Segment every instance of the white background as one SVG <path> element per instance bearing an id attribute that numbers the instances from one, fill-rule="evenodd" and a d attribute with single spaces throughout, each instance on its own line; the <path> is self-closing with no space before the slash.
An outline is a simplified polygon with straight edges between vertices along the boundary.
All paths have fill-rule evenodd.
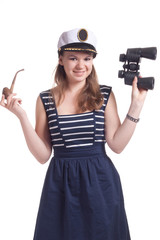
<path id="1" fill-rule="evenodd" d="M 160 17 L 158 0 L 146 1 L 136 0 L 132 1 L 126 0 L 98 1 L 52 0 L 0 0 L 0 92 L 5 86 L 9 87 L 16 71 L 22 68 L 26 69 L 18 75 L 14 91 L 23 99 L 23 107 L 34 127 L 35 121 L 35 104 L 38 93 L 53 86 L 53 71 L 57 64 L 57 42 L 60 34 L 64 31 L 79 27 L 88 28 L 94 32 L 98 40 L 97 50 L 99 54 L 95 60 L 95 65 L 99 78 L 100 83 L 112 86 L 116 96 L 120 118 L 123 122 L 130 104 L 131 87 L 124 85 L 123 80 L 118 78 L 118 70 L 123 68 L 119 60 L 119 54 L 126 52 L 127 48 L 140 47 L 150 47 L 155 46 L 160 50 L 160 40 L 159 27 Z M 159 182 L 160 184 L 159 164 L 160 156 L 159 151 L 160 115 L 159 111 L 160 99 L 160 90 L 159 55 L 156 61 L 142 59 L 141 68 L 141 76 L 154 76 L 156 81 L 155 89 L 149 92 L 135 134 L 126 149 L 118 156 L 106 147 L 108 154 L 113 161 L 120 174 L 124 192 L 125 202 L 132 240 L 156 240 L 160 239 L 159 225 L 160 205 Z M 0 106 L 0 233 L 0 239 L 5 240 L 15 239 L 20 240 L 32 240 L 42 187 L 49 161 L 46 165 L 40 165 L 28 151 L 18 118 Z"/>

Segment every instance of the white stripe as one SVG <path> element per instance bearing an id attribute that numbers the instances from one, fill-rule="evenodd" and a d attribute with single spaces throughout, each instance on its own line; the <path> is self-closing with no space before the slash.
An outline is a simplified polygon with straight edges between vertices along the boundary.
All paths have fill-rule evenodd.
<path id="1" fill-rule="evenodd" d="M 101 129 L 97 128 L 96 131 L 103 131 L 104 129 L 105 128 Z"/>
<path id="2" fill-rule="evenodd" d="M 102 124 L 103 126 L 104 122 L 96 122 L 96 124 Z"/>
<path id="3" fill-rule="evenodd" d="M 43 91 L 42 94 L 49 93 L 51 92 L 49 91 Z"/>
<path id="4" fill-rule="evenodd" d="M 95 140 L 95 142 L 106 142 L 106 140 Z"/>
<path id="5" fill-rule="evenodd" d="M 49 103 L 45 103 L 43 104 L 48 105 L 52 104 L 53 106 L 53 102 L 47 102 Z"/>
<path id="6" fill-rule="evenodd" d="M 47 123 L 55 122 L 58 120 L 56 119 L 52 120 Z"/>
<path id="7" fill-rule="evenodd" d="M 93 145 L 93 143 L 89 143 L 87 144 L 80 144 L 74 145 L 66 146 L 66 148 L 77 147 L 84 146 Z"/>
<path id="8" fill-rule="evenodd" d="M 70 139 L 64 141 L 66 142 L 79 140 L 84 140 L 93 139 L 93 137 L 90 137 L 86 138 L 82 138 Z"/>
<path id="9" fill-rule="evenodd" d="M 85 126 L 78 126 L 74 127 L 62 128 L 59 129 L 63 130 L 73 129 L 80 128 L 85 128 L 94 127 L 94 125 L 87 125 Z"/>
<path id="10" fill-rule="evenodd" d="M 48 117 L 55 116 L 57 114 L 55 113 L 53 114 L 48 115 Z"/>
<path id="11" fill-rule="evenodd" d="M 110 87 L 104 86 L 105 87 L 100 87 L 101 91 L 103 89 L 110 89 Z"/>
<path id="12" fill-rule="evenodd" d="M 54 108 L 50 108 L 45 111 L 51 111 L 56 109 Z"/>
<path id="13" fill-rule="evenodd" d="M 97 112 L 103 112 L 104 114 L 104 110 L 100 110 L 102 109 L 98 110 L 94 110 Z"/>
<path id="14" fill-rule="evenodd" d="M 101 116 L 95 115 L 95 117 L 100 118 L 104 118 L 104 116 Z"/>
<path id="15" fill-rule="evenodd" d="M 89 113 L 75 114 L 65 115 L 59 115 L 58 118 L 72 118 L 76 117 L 83 116 L 93 115 L 93 112 L 89 112 Z"/>
<path id="16" fill-rule="evenodd" d="M 107 93 L 103 92 L 103 95 L 108 95 L 110 93 Z"/>
<path id="17" fill-rule="evenodd" d="M 51 130 L 51 129 L 55 129 L 59 127 L 57 126 L 52 127 L 48 128 Z"/>
<path id="18" fill-rule="evenodd" d="M 91 118 L 89 119 L 78 120 L 68 121 L 63 121 L 59 122 L 60 124 L 69 123 L 77 122 L 81 122 L 93 120 L 95 119 Z"/>
<path id="19" fill-rule="evenodd" d="M 94 134 L 94 132 L 78 132 L 80 133 L 75 133 L 63 134 L 63 136 L 77 135 L 84 134 Z"/>
<path id="20" fill-rule="evenodd" d="M 56 133 L 51 133 L 51 137 L 52 136 L 60 135 L 60 132 Z"/>
<path id="21" fill-rule="evenodd" d="M 95 136 L 102 136 L 103 138 L 104 134 L 95 134 Z"/>
<path id="22" fill-rule="evenodd" d="M 57 138 L 59 139 L 54 139 L 51 141 L 59 141 L 64 139 L 61 138 Z"/>
<path id="23" fill-rule="evenodd" d="M 44 96 L 41 98 L 45 99 L 49 99 L 53 97 L 51 96 Z"/>
<path id="24" fill-rule="evenodd" d="M 54 144 L 53 146 L 55 147 L 56 146 L 64 146 L 64 144 Z"/>

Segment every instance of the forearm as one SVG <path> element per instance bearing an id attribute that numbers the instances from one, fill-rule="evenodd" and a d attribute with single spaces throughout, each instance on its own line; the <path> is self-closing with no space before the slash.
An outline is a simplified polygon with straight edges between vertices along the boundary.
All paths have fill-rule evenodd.
<path id="1" fill-rule="evenodd" d="M 25 112 L 19 117 L 19 118 L 22 128 L 25 138 L 27 145 L 30 151 L 33 155 L 39 162 L 43 164 L 44 163 L 48 160 L 51 154 L 51 148 L 48 144 L 43 141 L 42 140 L 38 135 L 35 130 L 32 126 Z"/>
<path id="2" fill-rule="evenodd" d="M 105 122 L 106 140 L 109 146 L 113 151 L 120 154 L 129 142 L 135 130 L 137 123 L 132 121 L 130 120 L 132 119 L 125 118 L 125 119 L 121 125 L 121 123 L 119 119 L 116 102 L 115 99 L 113 92 L 112 92 L 110 96 L 110 98 L 108 102 L 108 105 L 105 112 Z M 143 89 L 138 89 L 137 84 L 137 78 L 135 77 L 134 81 L 133 79 L 132 90 L 131 103 L 130 107 L 128 111 L 128 115 L 129 115 L 133 118 L 138 119 L 140 115 L 143 106 L 147 93 L 147 91 Z"/>
<path id="3" fill-rule="evenodd" d="M 113 151 L 117 153 L 121 153 L 127 145 L 132 137 L 136 127 L 137 123 L 132 121 L 126 117 L 123 122 L 118 128 L 113 137 L 111 143 L 110 141 L 110 146 L 113 150 Z M 131 105 L 128 112 L 129 115 L 134 118 L 137 119 L 139 118 L 142 107 L 143 106 L 134 106 L 134 104 L 131 104 Z"/>
<path id="4" fill-rule="evenodd" d="M 14 98 L 16 94 L 13 94 L 15 93 L 9 95 L 7 99 L 7 104 L 5 101 L 5 97 L 3 94 L 0 103 L 1 106 L 7 109 L 17 116 L 17 117 L 20 121 L 25 138 L 27 144 L 30 151 L 37 160 L 41 163 L 45 163 L 49 158 L 51 154 L 52 150 L 49 133 L 47 120 L 46 118 L 46 114 L 43 107 L 42 103 L 39 97 L 39 110 L 35 112 L 37 112 L 36 116 L 38 116 L 38 120 L 36 120 L 36 128 L 34 129 L 31 124 L 27 117 L 26 113 L 21 106 L 20 107 L 22 101 L 18 98 Z"/>

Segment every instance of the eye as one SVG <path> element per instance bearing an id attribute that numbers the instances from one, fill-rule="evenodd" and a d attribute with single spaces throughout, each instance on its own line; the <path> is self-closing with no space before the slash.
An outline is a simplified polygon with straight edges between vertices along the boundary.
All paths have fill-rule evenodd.
<path id="1" fill-rule="evenodd" d="M 78 60 L 75 58 L 77 57 L 69 57 L 69 60 L 74 61 Z"/>
<path id="2" fill-rule="evenodd" d="M 89 61 L 93 58 L 90 57 L 87 57 L 86 56 L 85 61 Z"/>

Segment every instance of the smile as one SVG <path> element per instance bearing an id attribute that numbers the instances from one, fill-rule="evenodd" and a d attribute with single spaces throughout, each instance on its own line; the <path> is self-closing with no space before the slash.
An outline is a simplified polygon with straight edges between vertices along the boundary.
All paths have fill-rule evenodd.
<path id="1" fill-rule="evenodd" d="M 74 74 L 78 75 L 82 75 L 86 72 L 84 71 L 74 71 L 73 70 Z"/>
<path id="2" fill-rule="evenodd" d="M 74 71 L 74 73 L 84 73 L 86 71 Z"/>

